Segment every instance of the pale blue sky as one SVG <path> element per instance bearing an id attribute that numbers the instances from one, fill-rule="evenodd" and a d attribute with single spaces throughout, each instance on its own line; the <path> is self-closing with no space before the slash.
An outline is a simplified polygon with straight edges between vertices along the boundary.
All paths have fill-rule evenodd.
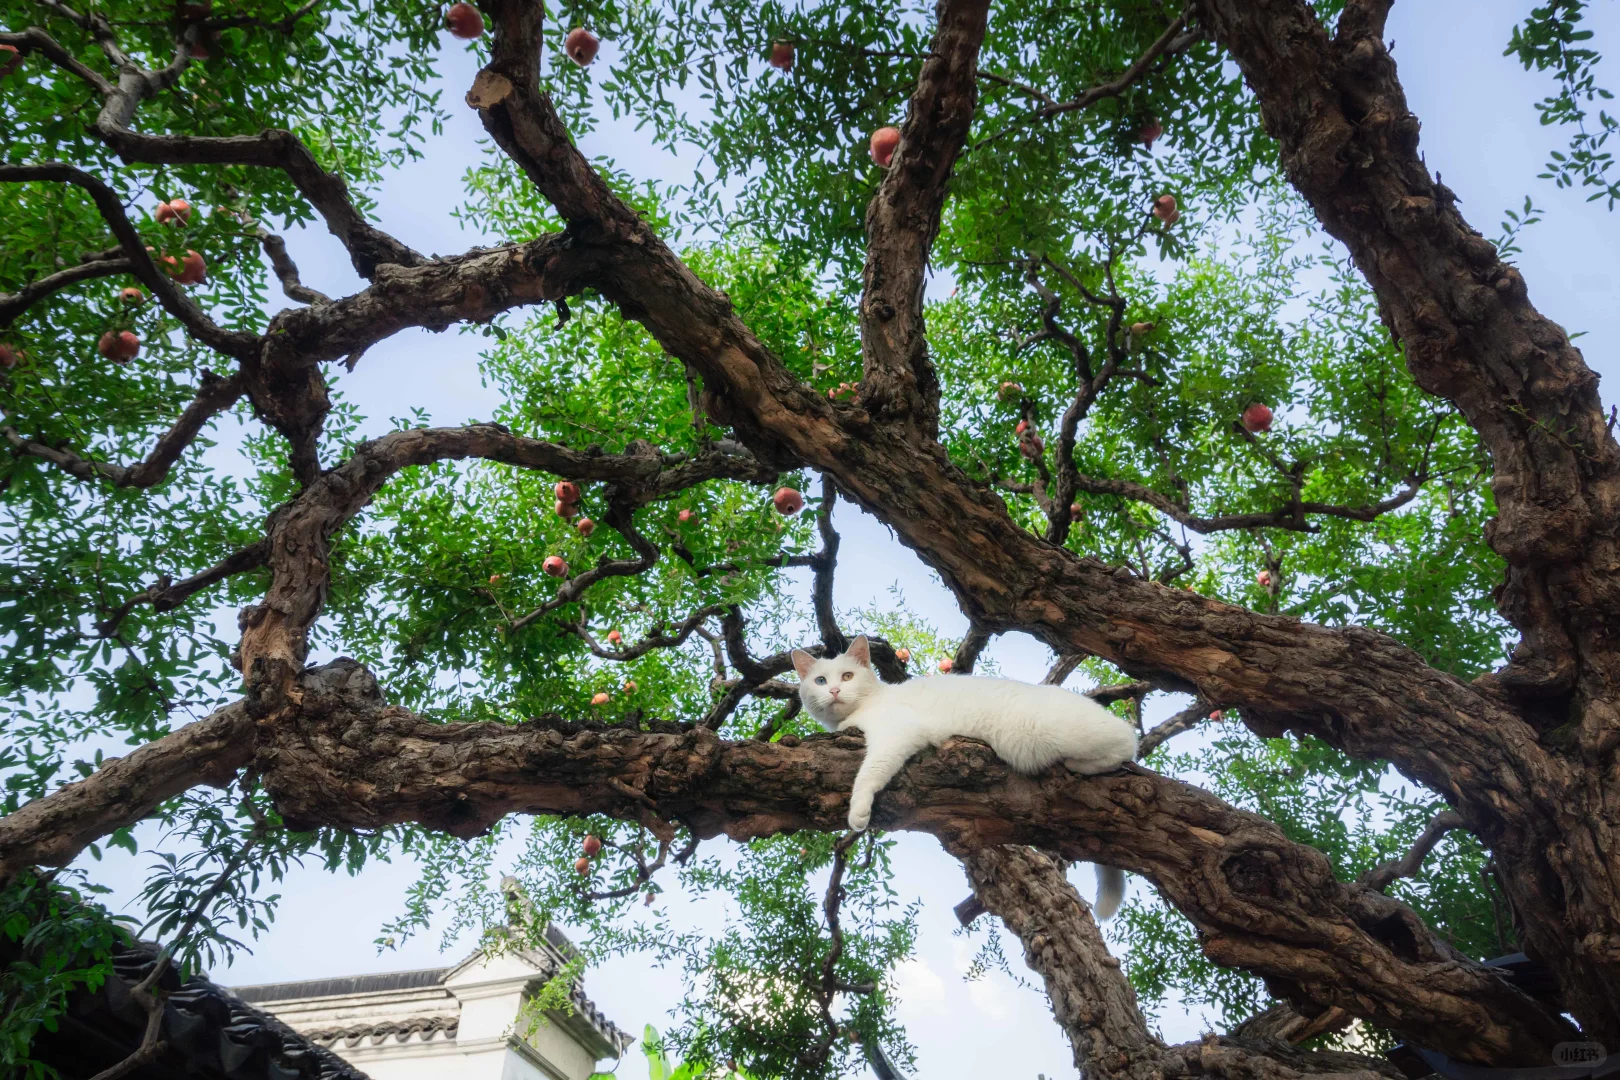
<path id="1" fill-rule="evenodd" d="M 1605 376 L 1604 401 L 1620 402 L 1615 355 L 1620 336 L 1615 257 L 1620 251 L 1620 220 L 1577 193 L 1557 191 L 1535 175 L 1565 134 L 1540 127 L 1531 103 L 1552 86 L 1501 55 L 1513 23 L 1531 7 L 1529 0 L 1400 0 L 1391 15 L 1389 33 L 1412 106 L 1423 122 L 1421 146 L 1428 163 L 1460 197 L 1462 212 L 1488 237 L 1496 234 L 1504 209 L 1519 207 L 1528 193 L 1545 212 L 1543 221 L 1523 235 L 1518 259 L 1535 304 L 1581 337 L 1588 363 Z M 1073 1076 L 1069 1048 L 1051 1019 L 1043 996 L 996 976 L 969 986 L 960 977 L 972 948 L 954 935 L 951 907 L 966 891 L 960 869 L 927 837 L 905 836 L 899 848 L 897 888 L 924 901 L 918 957 L 901 971 L 901 1014 L 921 1055 L 916 1075 L 931 1078 Z M 285 884 L 280 917 L 252 955 L 213 975 L 228 984 L 430 966 L 448 962 L 431 936 L 379 957 L 371 943 L 383 920 L 396 914 L 413 869 L 399 863 L 369 867 L 358 880 L 302 871 Z M 414 407 L 426 407 L 437 424 L 489 417 L 497 402 L 478 377 L 477 352 L 482 337 L 408 331 L 369 351 L 354 374 L 342 378 L 341 390 L 368 418 L 365 431 L 378 434 Z M 454 113 L 443 137 L 429 146 L 429 158 L 392 179 L 379 194 L 382 226 L 421 251 L 450 253 L 480 241 L 452 220 L 462 169 L 476 159 L 477 119 L 458 104 L 477 67 L 469 54 L 455 54 L 446 62 L 445 96 Z M 884 599 L 889 586 L 899 583 L 912 607 L 950 634 L 966 625 L 935 577 L 881 527 L 845 504 L 838 520 L 846 538 L 837 600 L 846 610 Z M 679 992 L 677 977 L 626 957 L 588 974 L 587 991 L 615 1021 L 635 1032 L 647 1021 L 660 1025 Z M 652 150 L 630 124 L 606 122 L 581 142 L 587 154 L 610 154 L 636 177 L 686 180 L 692 162 Z M 288 238 L 307 283 L 333 295 L 359 285 L 334 243 L 322 233 Z M 989 651 L 1008 675 L 1038 678 L 1048 663 L 1047 650 L 1026 638 L 999 639 Z M 128 902 L 150 857 L 114 854 L 92 871 Z M 1620 7 L 1599 2 L 1591 18 L 1603 44 L 1620 34 Z M 1164 1016 L 1165 1035 L 1177 1039 L 1194 1038 L 1202 1028 L 1197 1017 Z M 641 1080 L 646 1069 L 634 1051 L 619 1076 Z M 615 59 L 616 43 L 608 41 L 597 61 L 597 74 Z M 676 911 L 713 926 L 714 909 Z M 1094 887 L 1089 870 L 1074 878 L 1088 896 Z M 1620 87 L 1620 73 L 1611 62 L 1602 81 Z"/>

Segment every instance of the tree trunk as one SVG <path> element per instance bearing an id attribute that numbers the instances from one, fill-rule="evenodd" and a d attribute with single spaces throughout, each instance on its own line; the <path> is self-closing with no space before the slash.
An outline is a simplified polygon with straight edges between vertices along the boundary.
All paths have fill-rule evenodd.
<path id="1" fill-rule="evenodd" d="M 1620 455 L 1597 396 L 1597 379 L 1560 327 L 1535 311 L 1521 277 L 1459 214 L 1452 193 L 1430 175 L 1418 153 L 1419 121 L 1408 108 L 1382 33 L 1388 0 L 1354 0 L 1331 38 L 1302 0 L 1199 0 L 1198 11 L 1215 38 L 1230 51 L 1258 99 L 1267 131 L 1279 140 L 1283 167 L 1327 230 L 1346 245 L 1369 283 L 1419 385 L 1456 403 L 1490 450 L 1498 515 L 1486 539 L 1509 565 L 1497 604 L 1524 636 L 1508 667 L 1477 684 L 1515 707 L 1522 736 L 1475 729 L 1465 736 L 1480 756 L 1440 786 L 1492 851 L 1528 953 L 1552 967 L 1564 989 L 1564 1005 L 1591 1037 L 1620 1046 L 1620 778 L 1613 766 L 1620 740 Z"/>

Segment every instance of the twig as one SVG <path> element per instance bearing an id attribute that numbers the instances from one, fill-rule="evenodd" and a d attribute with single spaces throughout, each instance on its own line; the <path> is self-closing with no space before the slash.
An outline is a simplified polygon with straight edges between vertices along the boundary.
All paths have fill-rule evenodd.
<path id="1" fill-rule="evenodd" d="M 305 304 L 330 303 L 330 298 L 322 293 L 302 284 L 298 268 L 288 255 L 283 238 L 260 227 L 256 230 L 262 247 L 270 261 L 285 294 L 291 299 Z"/>
<path id="2" fill-rule="evenodd" d="M 1138 758 L 1144 758 L 1168 739 L 1193 728 L 1206 719 L 1211 717 L 1212 710 L 1209 704 L 1199 701 L 1192 706 L 1179 712 L 1169 719 L 1161 723 L 1141 736 L 1138 746 Z"/>
<path id="3" fill-rule="evenodd" d="M 1189 9 L 1176 18 L 1156 40 L 1116 79 L 1090 88 L 1068 101 L 1049 104 L 993 134 L 966 148 L 965 153 L 975 151 L 996 141 L 1027 125 L 1065 113 L 1085 109 L 1102 100 L 1118 96 L 1145 75 L 1156 60 L 1163 56 L 1173 55 L 1182 51 L 1200 39 L 1197 31 L 1183 32 L 1191 13 Z M 1048 100 L 1047 96 L 1036 91 L 1037 95 Z"/>
<path id="4" fill-rule="evenodd" d="M 1447 833 L 1464 825 L 1460 814 L 1450 809 L 1437 814 L 1403 858 L 1384 863 L 1362 875 L 1359 882 L 1379 892 L 1384 892 L 1395 879 L 1415 876 L 1421 869 L 1423 862 L 1430 852 Z"/>

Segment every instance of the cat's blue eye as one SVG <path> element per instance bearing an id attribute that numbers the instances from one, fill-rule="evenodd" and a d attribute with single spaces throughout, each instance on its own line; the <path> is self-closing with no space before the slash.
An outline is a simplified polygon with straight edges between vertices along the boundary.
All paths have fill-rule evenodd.
<path id="1" fill-rule="evenodd" d="M 827 681 L 825 676 L 818 676 L 815 680 L 816 684 L 821 685 L 825 685 Z"/>

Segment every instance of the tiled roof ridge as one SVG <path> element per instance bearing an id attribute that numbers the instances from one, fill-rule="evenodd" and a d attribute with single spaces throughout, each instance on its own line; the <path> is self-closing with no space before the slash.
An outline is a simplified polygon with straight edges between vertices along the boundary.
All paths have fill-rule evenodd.
<path id="1" fill-rule="evenodd" d="M 459 1016 L 436 1015 L 349 1025 L 306 1032 L 304 1037 L 322 1046 L 331 1047 L 341 1040 L 347 1048 L 356 1047 L 369 1038 L 377 1045 L 391 1036 L 400 1044 L 409 1041 L 413 1035 L 419 1036 L 419 1041 L 427 1042 L 442 1033 L 446 1041 L 455 1040 L 459 1025 Z"/>
<path id="2" fill-rule="evenodd" d="M 232 988 L 232 992 L 242 1000 L 259 1002 L 292 1000 L 302 998 L 334 997 L 422 988 L 442 985 L 444 976 L 453 968 L 442 966 L 434 968 L 414 969 L 392 972 L 246 985 Z"/>

